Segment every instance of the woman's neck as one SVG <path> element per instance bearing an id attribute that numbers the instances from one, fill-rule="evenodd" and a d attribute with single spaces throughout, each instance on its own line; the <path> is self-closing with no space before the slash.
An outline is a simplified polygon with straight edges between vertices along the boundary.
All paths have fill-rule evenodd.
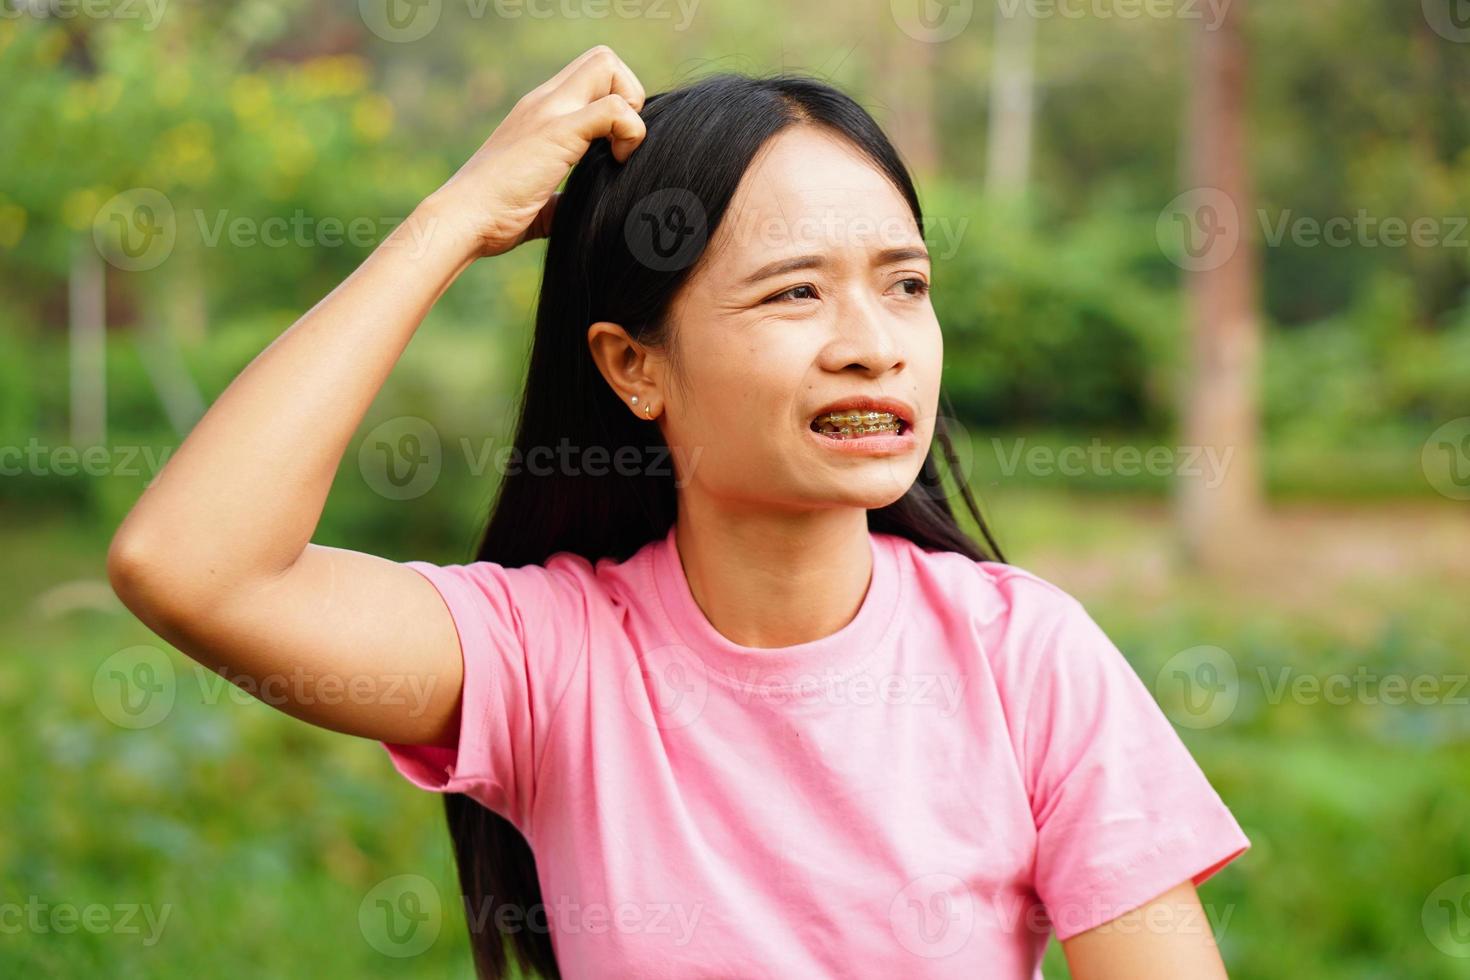
<path id="1" fill-rule="evenodd" d="M 680 501 L 676 531 L 677 551 L 692 595 L 712 626 L 735 645 L 763 648 L 784 647 L 817 640 L 833 634 L 853 619 L 865 599 L 873 568 L 866 509 L 847 507 L 796 513 L 745 510 L 737 512 L 695 502 L 686 494 Z"/>

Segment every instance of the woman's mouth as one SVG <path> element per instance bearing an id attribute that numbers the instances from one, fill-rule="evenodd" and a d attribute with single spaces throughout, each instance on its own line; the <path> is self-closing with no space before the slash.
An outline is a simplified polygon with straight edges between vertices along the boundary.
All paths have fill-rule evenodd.
<path id="1" fill-rule="evenodd" d="M 900 417 L 888 412 L 876 411 L 851 410 L 834 412 L 818 416 L 810 424 L 811 430 L 823 436 L 837 440 L 859 439 L 877 435 L 899 435 L 905 431 L 906 423 Z"/>

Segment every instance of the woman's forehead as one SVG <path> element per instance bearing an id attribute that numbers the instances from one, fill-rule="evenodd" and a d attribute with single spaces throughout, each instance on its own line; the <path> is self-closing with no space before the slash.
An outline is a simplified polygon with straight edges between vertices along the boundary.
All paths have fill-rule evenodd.
<path id="1" fill-rule="evenodd" d="M 800 126 L 783 131 L 770 141 L 745 174 L 710 246 L 721 266 L 763 263 L 778 255 L 803 251 L 869 252 L 922 243 L 909 204 L 883 172 L 849 143 L 812 127 Z"/>

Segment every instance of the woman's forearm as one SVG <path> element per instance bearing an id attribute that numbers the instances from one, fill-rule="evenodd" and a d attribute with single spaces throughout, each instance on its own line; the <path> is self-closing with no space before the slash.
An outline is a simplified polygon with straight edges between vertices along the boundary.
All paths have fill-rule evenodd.
<path id="1" fill-rule="evenodd" d="M 218 591 L 262 581 L 287 570 L 312 540 L 334 477 L 349 442 L 379 390 L 429 309 L 474 257 L 473 251 L 431 198 L 399 225 L 348 278 L 264 349 L 220 395 L 138 501 L 116 533 L 108 562 L 115 572 L 145 567 L 171 597 L 207 600 Z"/>

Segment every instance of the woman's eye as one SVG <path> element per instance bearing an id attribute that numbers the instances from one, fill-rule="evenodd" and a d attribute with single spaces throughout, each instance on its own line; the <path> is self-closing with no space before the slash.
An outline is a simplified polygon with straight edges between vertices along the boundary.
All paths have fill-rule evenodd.
<path id="1" fill-rule="evenodd" d="M 896 285 L 902 286 L 908 283 L 911 288 L 907 291 L 907 295 L 912 296 L 922 296 L 928 293 L 929 289 L 929 284 L 926 280 L 916 277 L 912 277 L 901 281 Z"/>
<path id="2" fill-rule="evenodd" d="M 802 284 L 772 296 L 766 302 L 775 302 L 782 301 L 786 299 L 799 299 L 814 298 L 811 296 L 804 296 L 792 295 L 804 290 L 811 292 L 815 288 L 807 284 Z"/>

